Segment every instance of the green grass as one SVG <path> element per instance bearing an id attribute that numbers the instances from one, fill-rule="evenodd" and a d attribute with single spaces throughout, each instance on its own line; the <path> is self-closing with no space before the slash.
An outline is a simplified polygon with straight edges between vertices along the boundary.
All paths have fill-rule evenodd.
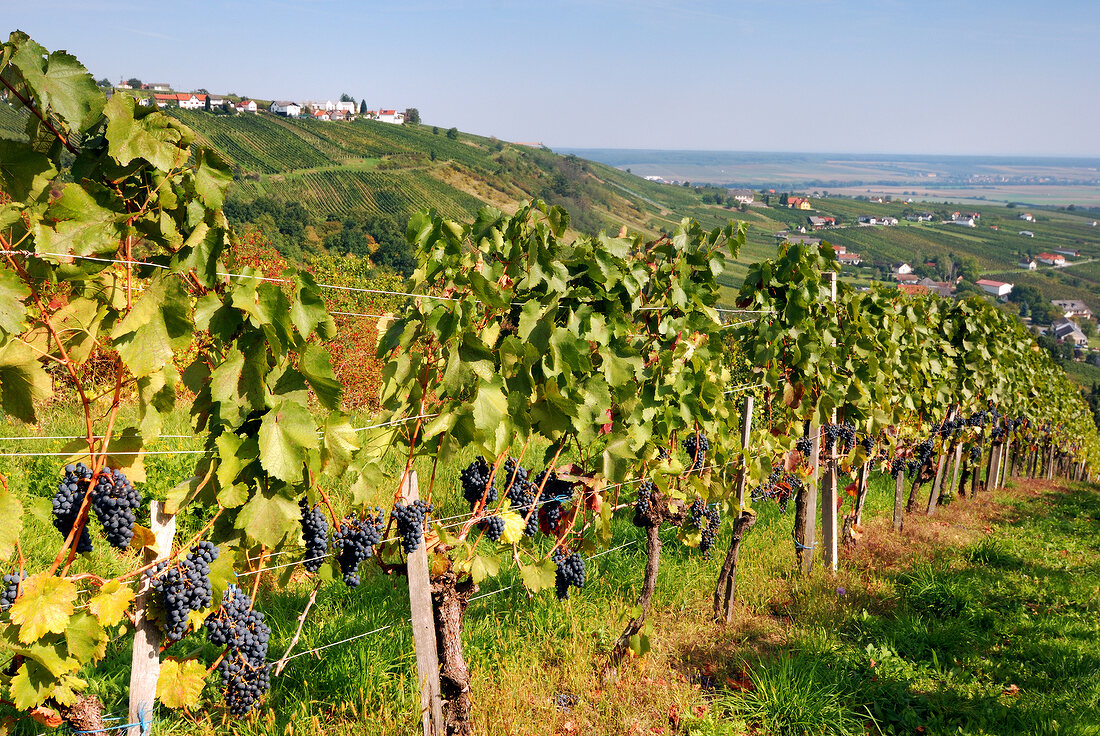
<path id="1" fill-rule="evenodd" d="M 706 560 L 675 542 L 668 530 L 654 607 L 653 653 L 624 669 L 618 685 L 603 687 L 595 674 L 638 590 L 644 559 L 640 532 L 626 520 L 616 521 L 611 546 L 635 544 L 588 562 L 589 584 L 563 605 L 546 592 L 529 599 L 509 569 L 482 589 L 504 591 L 471 603 L 463 636 L 473 679 L 478 733 L 552 733 L 571 720 L 582 733 L 650 733 L 655 728 L 698 736 L 863 733 L 909 734 L 922 726 L 928 734 L 1097 733 L 1100 691 L 1100 496 L 1092 489 L 1075 488 L 1066 494 L 1006 498 L 1009 502 L 956 500 L 927 521 L 913 517 L 902 552 L 915 548 L 928 530 L 975 539 L 967 547 L 929 547 L 929 555 L 869 565 L 864 557 L 845 555 L 836 579 L 818 569 L 808 578 L 793 577 L 794 555 L 790 539 L 791 515 L 766 502 L 758 505 L 759 522 L 745 541 L 738 587 L 743 613 L 738 627 L 717 627 L 709 620 L 709 594 L 721 559 Z M 258 718 L 233 727 L 241 736 L 293 733 L 399 734 L 415 729 L 416 688 L 404 581 L 369 568 L 359 589 L 348 590 L 338 581 L 324 584 L 295 651 L 303 651 L 390 625 L 383 631 L 291 661 Z M 4 471 L 15 493 L 38 511 L 24 531 L 25 552 L 40 564 L 58 543 L 47 512 L 60 461 L 52 458 L 6 458 Z M 265 578 L 256 603 L 273 627 L 271 655 L 277 658 L 287 647 L 312 584 L 298 573 L 281 582 Z M 107 661 L 87 679 L 111 712 L 124 707 L 129 670 L 129 637 L 121 635 L 109 645 Z M 161 710 L 156 733 L 223 733 L 229 726 L 219 708 L 214 675 L 195 723 Z M 892 484 L 876 476 L 868 503 L 864 540 L 857 552 L 895 543 L 884 522 L 892 502 Z M 146 497 L 160 495 L 190 473 L 190 456 L 147 456 Z M 38 434 L 76 434 L 71 412 L 60 406 L 46 412 Z M 122 569 L 126 561 L 99 548 L 76 569 L 109 574 Z M 471 459 L 463 455 L 440 465 L 438 489 L 457 488 L 457 471 Z M 1004 519 L 982 535 L 979 522 L 960 515 L 987 503 Z M 437 491 L 438 516 L 464 511 L 459 494 Z M 172 649 L 199 650 L 208 661 L 216 654 L 200 637 L 190 637 Z M 169 420 L 166 433 L 187 434 L 186 421 L 180 412 Z M 742 673 L 756 688 L 746 694 L 726 685 Z M 181 518 L 181 535 L 203 523 L 202 514 Z M 391 488 L 378 488 L 371 501 L 388 504 Z M 554 704 L 562 693 L 576 700 L 567 712 Z M 165 440 L 160 448 L 191 447 L 187 440 Z M 681 714 L 678 730 L 668 730 L 673 707 Z M 27 450 L 24 444 L 4 442 L 0 451 Z M 2 424 L 3 437 L 27 430 Z M 1020 689 L 1017 695 L 1002 694 L 1013 683 Z M 49 443 L 34 443 L 37 451 L 54 449 Z M 338 482 L 328 489 L 343 499 Z"/>

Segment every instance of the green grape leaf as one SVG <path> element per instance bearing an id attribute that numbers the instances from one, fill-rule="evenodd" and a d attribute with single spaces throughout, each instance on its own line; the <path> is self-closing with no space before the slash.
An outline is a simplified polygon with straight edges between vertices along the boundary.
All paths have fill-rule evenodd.
<path id="1" fill-rule="evenodd" d="M 87 182 L 82 185 L 74 183 L 60 184 L 61 195 L 51 200 L 43 219 L 34 224 L 35 248 L 37 253 L 61 255 L 110 256 L 118 249 L 122 233 L 119 223 L 125 217 L 111 207 L 118 204 L 114 200 L 114 195 L 98 185 Z"/>
<path id="2" fill-rule="evenodd" d="M 25 143 L 0 138 L 0 189 L 17 202 L 25 202 L 37 198 L 57 175 L 58 171 L 47 156 L 35 150 Z"/>
<path id="3" fill-rule="evenodd" d="M 104 108 L 105 96 L 93 78 L 74 56 L 64 51 L 47 52 L 45 48 L 25 36 L 17 40 L 14 33 L 12 39 L 18 48 L 11 58 L 11 64 L 21 73 L 23 80 L 41 109 L 51 111 L 62 118 L 67 125 L 75 131 L 85 130 L 98 118 Z"/>
<path id="4" fill-rule="evenodd" d="M 298 362 L 298 369 L 314 392 L 320 404 L 327 409 L 334 410 L 339 408 L 343 387 L 335 375 L 331 366 L 328 352 L 321 347 L 313 343 L 308 343 L 300 354 Z"/>
<path id="5" fill-rule="evenodd" d="M 475 584 L 479 584 L 487 578 L 496 576 L 500 570 L 500 560 L 495 556 L 488 554 L 479 554 L 474 557 L 470 564 L 470 573 Z"/>
<path id="6" fill-rule="evenodd" d="M 34 350 L 21 342 L 12 341 L 0 348 L 0 405 L 7 414 L 28 423 L 36 422 L 35 403 L 43 401 L 52 394 L 52 380 L 42 367 Z"/>
<path id="7" fill-rule="evenodd" d="M 105 656 L 108 637 L 103 625 L 99 621 L 96 616 L 83 612 L 78 612 L 71 619 L 65 633 L 69 653 L 82 663 L 96 662 Z"/>
<path id="8" fill-rule="evenodd" d="M 286 537 L 299 529 L 300 509 L 295 501 L 271 489 L 264 489 L 254 494 L 238 513 L 235 527 L 246 532 L 249 537 L 271 548 L 277 547 Z"/>
<path id="9" fill-rule="evenodd" d="M 304 450 L 317 449 L 319 440 L 312 417 L 307 409 L 299 404 L 285 400 L 278 408 L 265 414 L 258 433 L 261 465 L 271 475 L 287 482 L 296 482 L 301 480 L 305 458 Z"/>
<path id="10" fill-rule="evenodd" d="M 188 164 L 189 152 L 185 146 L 186 138 L 179 123 L 158 110 L 141 110 L 136 107 L 134 98 L 127 95 L 115 94 L 103 109 L 108 121 L 105 134 L 108 144 L 108 153 L 124 166 L 138 159 L 143 159 L 162 171 L 171 171 Z"/>
<path id="11" fill-rule="evenodd" d="M 190 301 L 182 280 L 168 274 L 154 278 L 130 311 L 115 327 L 112 332 L 113 345 L 129 370 L 137 377 L 144 377 L 162 369 L 172 360 L 175 351 L 189 344 L 193 335 L 193 325 L 190 318 Z"/>

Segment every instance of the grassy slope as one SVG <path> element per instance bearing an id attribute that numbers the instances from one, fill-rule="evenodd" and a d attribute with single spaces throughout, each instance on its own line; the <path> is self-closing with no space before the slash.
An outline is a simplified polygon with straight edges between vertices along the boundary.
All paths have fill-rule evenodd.
<path id="1" fill-rule="evenodd" d="M 547 591 L 530 600 L 518 587 L 472 602 L 463 636 L 473 676 L 478 734 L 654 733 L 708 735 L 756 733 L 766 736 L 790 733 L 774 718 L 799 719 L 811 733 L 861 733 L 870 712 L 884 733 L 971 734 L 1097 733 L 1100 694 L 1100 494 L 1078 486 L 1065 492 L 1037 485 L 948 504 L 933 518 L 910 516 L 901 538 L 888 529 L 892 483 L 875 478 L 861 545 L 843 554 L 838 576 L 794 577 L 789 516 L 769 502 L 759 504 L 760 521 L 745 542 L 739 583 L 740 621 L 732 627 L 715 626 L 709 618 L 709 594 L 722 555 L 708 561 L 681 546 L 667 533 L 653 620 L 653 652 L 623 667 L 616 684 L 601 683 L 595 673 L 639 588 L 643 559 L 641 533 L 626 521 L 617 524 L 611 546 L 632 545 L 589 562 L 587 586 L 562 605 Z M 301 651 L 391 625 L 380 632 L 291 661 L 258 718 L 235 726 L 240 736 L 293 733 L 399 734 L 412 732 L 416 696 L 404 581 L 383 576 L 371 567 L 356 591 L 335 582 L 324 585 L 298 645 Z M 257 600 L 273 629 L 271 657 L 280 656 L 290 640 L 311 585 L 298 571 L 285 588 L 265 577 Z M 54 458 L 13 460 L 5 472 L 24 503 L 48 506 L 56 471 Z M 115 713 L 124 705 L 129 659 L 127 635 L 110 644 L 106 665 L 91 680 L 91 687 Z M 160 711 L 160 733 L 226 733 L 214 684 L 206 691 L 211 700 L 191 721 Z M 187 473 L 187 456 L 148 457 L 146 495 L 160 495 Z M 45 560 L 57 538 L 47 513 L 24 531 L 25 553 Z M 119 568 L 114 553 L 100 549 L 77 567 L 108 574 Z M 72 414 L 61 409 L 44 420 L 41 432 L 69 434 Z M 457 458 L 440 469 L 440 488 L 457 488 L 457 471 L 469 458 Z M 183 653 L 199 646 L 208 660 L 217 652 L 193 636 L 175 647 Z M 482 588 L 486 593 L 517 582 L 510 572 Z M 185 433 L 183 417 L 177 413 L 165 432 Z M 184 516 L 180 536 L 202 522 Z M 456 494 L 438 513 L 452 514 Z M 20 429 L 0 425 L 7 437 Z M 2 442 L 3 452 L 21 446 Z"/>

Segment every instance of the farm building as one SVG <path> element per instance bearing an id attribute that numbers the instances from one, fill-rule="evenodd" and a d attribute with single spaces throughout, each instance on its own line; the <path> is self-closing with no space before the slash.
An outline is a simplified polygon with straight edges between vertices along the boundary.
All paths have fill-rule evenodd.
<path id="1" fill-rule="evenodd" d="M 1066 259 L 1063 255 L 1044 252 L 1039 254 L 1036 259 L 1041 265 L 1064 266 L 1066 263 Z"/>
<path id="2" fill-rule="evenodd" d="M 1005 299 L 1012 290 L 1013 284 L 986 279 L 979 279 L 975 284 L 986 293 Z"/>

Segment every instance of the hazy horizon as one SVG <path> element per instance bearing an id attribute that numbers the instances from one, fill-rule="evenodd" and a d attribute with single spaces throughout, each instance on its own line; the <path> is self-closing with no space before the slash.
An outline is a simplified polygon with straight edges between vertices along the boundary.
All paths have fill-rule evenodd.
<path id="1" fill-rule="evenodd" d="M 48 48 L 72 52 L 99 78 L 130 78 L 268 99 L 335 99 L 344 91 L 374 107 L 418 108 L 425 123 L 556 148 L 788 152 L 815 151 L 860 154 L 910 150 L 909 155 L 967 155 L 1099 157 L 1100 86 L 1094 72 L 1100 65 L 1100 3 L 1069 0 L 1047 8 L 1016 0 L 1000 2 L 790 0 L 784 3 L 650 0 L 553 0 L 538 4 L 491 0 L 414 0 L 401 4 L 337 0 L 255 3 L 232 0 L 150 5 L 127 0 L 29 2 L 0 0 L 9 31 L 20 28 Z"/>

